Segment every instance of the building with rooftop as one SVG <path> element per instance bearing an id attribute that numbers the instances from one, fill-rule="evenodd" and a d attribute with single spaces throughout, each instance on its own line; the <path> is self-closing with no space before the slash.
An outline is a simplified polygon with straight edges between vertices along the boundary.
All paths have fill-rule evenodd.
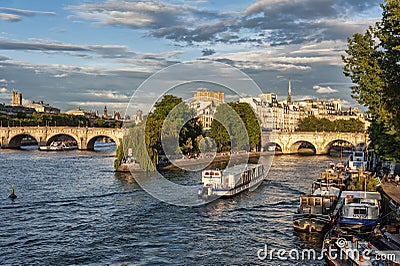
<path id="1" fill-rule="evenodd" d="M 50 104 L 46 104 L 42 101 L 36 102 L 34 101 L 31 103 L 23 105 L 30 108 L 34 108 L 37 113 L 44 114 L 58 114 L 60 113 L 60 109 L 49 105 Z"/>
<path id="2" fill-rule="evenodd" d="M 360 110 L 356 108 L 348 110 L 342 110 L 341 99 L 324 100 L 326 99 L 308 99 L 300 101 L 292 101 L 292 88 L 291 83 L 289 80 L 287 99 L 285 100 L 279 100 L 277 94 L 271 92 L 261 94 L 257 97 L 248 97 L 240 98 L 239 102 L 246 102 L 252 107 L 260 121 L 260 124 L 263 130 L 276 130 L 292 132 L 297 129 L 300 119 L 313 115 L 318 118 L 325 118 L 331 120 L 343 119 L 347 120 L 352 118 L 357 119 L 363 122 L 367 128 L 369 124 Z"/>
<path id="3" fill-rule="evenodd" d="M 224 92 L 217 92 L 209 91 L 206 89 L 201 89 L 194 94 L 194 100 L 190 103 L 190 107 L 194 112 L 196 117 L 198 117 L 202 125 L 204 131 L 211 130 L 211 124 L 215 113 L 218 106 L 225 101 L 224 98 Z"/>

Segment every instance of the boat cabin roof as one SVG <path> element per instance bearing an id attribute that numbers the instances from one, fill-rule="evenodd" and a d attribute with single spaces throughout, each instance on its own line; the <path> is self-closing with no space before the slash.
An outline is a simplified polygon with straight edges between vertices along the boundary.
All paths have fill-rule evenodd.
<path id="1" fill-rule="evenodd" d="M 378 206 L 376 205 L 367 204 L 363 203 L 350 203 L 352 204 L 348 204 L 343 207 L 346 208 L 355 208 L 353 207 L 358 208 L 378 208 Z"/>
<path id="2" fill-rule="evenodd" d="M 222 175 L 234 175 L 239 174 L 245 171 L 257 168 L 258 167 L 262 166 L 262 164 L 240 164 L 232 167 L 230 167 L 224 170 L 216 169 L 212 169 L 204 170 L 202 171 L 203 175 L 208 175 L 212 172 L 216 172 L 221 173 L 222 171 Z M 215 176 L 219 177 L 221 176 L 217 175 Z"/>
<path id="3" fill-rule="evenodd" d="M 313 193 L 313 195 L 328 196 L 334 196 L 339 197 L 341 190 L 339 188 L 333 187 L 320 187 L 322 188 L 317 188 Z"/>
<path id="4" fill-rule="evenodd" d="M 239 174 L 245 171 L 257 168 L 258 167 L 263 165 L 260 164 L 241 164 L 230 167 L 224 170 L 223 173 L 225 175 L 232 175 Z"/>
<path id="5" fill-rule="evenodd" d="M 355 191 L 342 191 L 341 196 L 341 198 L 345 199 L 346 198 L 359 198 L 372 199 L 381 200 L 381 196 L 380 193 L 376 192 Z"/>

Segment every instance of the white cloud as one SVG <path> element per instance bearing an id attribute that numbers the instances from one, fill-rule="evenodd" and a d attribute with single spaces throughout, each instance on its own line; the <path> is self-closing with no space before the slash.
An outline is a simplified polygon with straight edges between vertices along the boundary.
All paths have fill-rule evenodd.
<path id="1" fill-rule="evenodd" d="M 56 13 L 54 12 L 38 11 L 34 10 L 30 10 L 18 9 L 14 8 L 0 7 L 0 10 L 4 12 L 9 14 L 13 14 L 22 16 L 26 16 L 43 15 L 56 15 Z"/>
<path id="2" fill-rule="evenodd" d="M 124 110 L 127 108 L 128 104 L 128 102 L 116 102 L 96 101 L 86 101 L 88 102 L 80 101 L 70 101 L 66 103 L 72 106 L 77 106 L 89 108 L 97 108 L 100 110 L 106 106 L 108 108 L 116 110 L 117 109 Z"/>
<path id="3" fill-rule="evenodd" d="M 338 92 L 339 91 L 330 87 L 331 86 L 323 87 L 318 85 L 314 85 L 313 88 L 317 93 L 322 94 L 329 94 Z"/>
<path id="4" fill-rule="evenodd" d="M 130 98 L 129 96 L 116 92 L 118 91 L 113 91 L 107 90 L 109 91 L 90 90 L 87 94 L 92 97 L 94 96 L 95 97 L 103 99 L 122 100 L 129 100 Z"/>
<path id="5" fill-rule="evenodd" d="M 60 74 L 56 74 L 52 77 L 59 78 L 63 78 L 68 77 L 68 74 L 67 73 L 64 73 Z"/>
<path id="6" fill-rule="evenodd" d="M 16 15 L 14 14 L 10 14 L 0 13 L 0 20 L 6 21 L 17 22 L 15 21 L 20 21 L 22 19 L 21 16 Z"/>
<path id="7" fill-rule="evenodd" d="M 326 40 L 344 40 L 353 33 L 363 31 L 373 19 L 366 19 L 365 14 L 370 13 L 377 5 L 376 0 L 365 0 L 361 2 L 350 0 L 334 0 L 330 1 L 322 0 L 263 0 L 257 1 L 242 10 L 214 10 L 200 6 L 196 1 L 188 2 L 191 4 L 173 4 L 166 1 L 129 1 L 125 0 L 117 1 L 108 0 L 103 2 L 89 3 L 66 7 L 75 14 L 68 18 L 80 18 L 92 22 L 97 25 L 123 27 L 147 31 L 147 36 L 169 39 L 182 44 L 203 44 L 207 43 L 248 44 L 257 46 L 261 44 L 274 45 L 298 44 L 313 41 L 319 42 Z"/>
<path id="8" fill-rule="evenodd" d="M 8 91 L 5 87 L 1 87 L 3 88 L 0 88 L 0 93 L 7 93 Z"/>

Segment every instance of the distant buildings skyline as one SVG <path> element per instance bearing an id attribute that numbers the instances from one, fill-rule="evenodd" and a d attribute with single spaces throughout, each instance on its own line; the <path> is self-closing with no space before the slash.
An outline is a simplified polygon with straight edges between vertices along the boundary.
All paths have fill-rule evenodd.
<path id="1" fill-rule="evenodd" d="M 248 103 L 251 106 L 259 120 L 262 130 L 277 130 L 281 131 L 292 132 L 297 129 L 299 120 L 312 115 L 318 118 L 325 118 L 332 121 L 333 120 L 342 119 L 347 120 L 352 118 L 362 121 L 366 130 L 369 124 L 365 118 L 363 112 L 356 107 L 348 110 L 342 109 L 341 99 L 324 100 L 326 99 L 307 99 L 303 101 L 292 101 L 292 89 L 291 82 L 289 79 L 288 84 L 287 99 L 279 100 L 277 93 L 262 93 L 256 97 L 243 97 L 239 98 L 238 102 Z M 225 102 L 224 93 L 222 92 L 209 91 L 205 88 L 200 88 L 194 95 L 194 100 L 189 103 L 190 108 L 194 110 L 195 114 L 199 119 L 205 131 L 210 130 L 213 119 L 219 105 Z"/>
<path id="2" fill-rule="evenodd" d="M 293 100 L 291 81 L 289 79 L 286 99 L 279 100 L 278 94 L 272 92 L 259 94 L 257 97 L 242 97 L 237 101 L 247 103 L 252 107 L 259 120 L 261 129 L 268 130 L 295 131 L 298 125 L 299 120 L 308 116 L 313 115 L 319 118 L 325 118 L 330 120 L 355 118 L 363 122 L 367 128 L 368 122 L 365 118 L 363 112 L 356 107 L 346 110 L 342 108 L 342 104 L 340 99 L 315 99 Z M 219 105 L 225 102 L 225 96 L 224 92 L 218 91 L 211 91 L 206 88 L 199 88 L 194 94 L 193 100 L 189 102 L 189 106 L 195 113 L 196 117 L 198 117 L 205 131 L 210 130 L 214 115 Z M 35 112 L 46 114 L 60 114 L 60 109 L 50 105 L 41 101 L 23 104 L 23 100 L 22 93 L 12 89 L 11 104 L 0 104 L 0 114 L 15 115 L 22 112 L 30 115 Z M 74 115 L 81 115 L 92 119 L 101 118 L 107 120 L 123 121 L 123 113 L 119 111 L 113 111 L 111 116 L 108 112 L 106 104 L 103 109 L 103 113 L 101 116 L 98 110 L 87 111 L 78 106 L 74 109 L 66 111 L 65 114 Z M 126 117 L 126 119 L 137 124 L 143 120 L 143 112 L 139 110 L 136 113 Z"/>
<path id="3" fill-rule="evenodd" d="M 13 87 L 12 92 L 11 100 L 10 104 L 0 103 L 0 115 L 8 115 L 15 116 L 20 113 L 24 113 L 28 115 L 32 115 L 33 113 L 44 114 L 60 114 L 61 112 L 59 108 L 50 105 L 42 100 L 38 101 L 32 101 L 28 103 L 23 103 L 23 97 L 22 92 L 18 92 Z M 103 115 L 99 115 L 98 110 L 86 111 L 77 106 L 76 108 L 67 111 L 62 113 L 73 115 L 81 115 L 90 118 L 100 118 L 108 120 L 122 120 L 122 112 L 114 111 L 113 110 L 112 115 L 108 114 L 107 106 L 104 106 Z"/>

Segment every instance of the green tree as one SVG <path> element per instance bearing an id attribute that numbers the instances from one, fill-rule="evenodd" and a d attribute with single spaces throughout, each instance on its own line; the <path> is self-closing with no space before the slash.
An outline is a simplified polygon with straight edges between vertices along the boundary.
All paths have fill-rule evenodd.
<path id="1" fill-rule="evenodd" d="M 103 120 L 104 119 L 98 118 L 94 120 L 93 125 L 96 127 L 104 127 L 105 123 L 105 121 Z"/>
<path id="2" fill-rule="evenodd" d="M 258 120 L 251 107 L 248 103 L 238 103 L 234 103 L 222 104 L 218 106 L 213 120 L 211 124 L 211 132 L 208 136 L 214 139 L 217 147 L 217 152 L 228 151 L 232 149 L 243 150 L 255 149 L 260 144 L 261 138 L 261 131 Z"/>
<path id="3" fill-rule="evenodd" d="M 124 157 L 128 152 L 128 148 L 132 148 L 133 156 L 135 157 L 136 161 L 140 163 L 141 169 L 149 171 L 154 171 L 156 165 L 151 160 L 151 155 L 152 150 L 149 151 L 145 141 L 145 127 L 144 123 L 141 123 L 132 128 L 129 129 L 128 134 L 125 135 L 123 141 L 123 149 L 117 152 L 117 158 L 119 153 L 122 153 Z M 149 158 L 148 153 L 150 156 Z"/>
<path id="4" fill-rule="evenodd" d="M 118 146 L 116 152 L 116 159 L 114 161 L 114 169 L 117 170 L 121 163 L 124 157 L 124 153 L 123 146 L 122 144 Z"/>
<path id="5" fill-rule="evenodd" d="M 183 154 L 194 154 L 199 153 L 199 146 L 198 141 L 199 141 L 198 137 L 202 135 L 202 126 L 200 122 L 197 118 L 192 118 L 184 124 L 184 125 L 181 129 L 179 136 L 179 145 L 181 148 Z"/>
<path id="6" fill-rule="evenodd" d="M 175 147 L 173 140 L 178 139 L 179 147 L 183 153 L 197 153 L 199 149 L 198 144 L 196 140 L 198 136 L 202 134 L 202 128 L 200 123 L 197 119 L 190 119 L 193 115 L 188 105 L 183 102 L 181 98 L 171 95 L 165 95 L 161 100 L 155 104 L 154 111 L 150 112 L 146 121 L 145 134 L 146 148 L 155 166 L 158 161 L 158 154 L 164 152 L 163 142 L 167 147 L 165 148 Z M 167 152 L 176 152 L 168 150 Z"/>
<path id="7" fill-rule="evenodd" d="M 85 126 L 89 124 L 89 119 L 84 116 L 77 116 L 65 114 L 42 114 L 34 113 L 30 116 L 26 116 L 22 117 L 8 115 L 6 116 L 1 116 L 0 118 L 4 127 L 9 123 L 11 127 L 12 125 L 19 126 L 19 125 L 24 126 L 80 126 Z"/>
<path id="8" fill-rule="evenodd" d="M 216 148 L 217 152 L 229 151 L 231 148 L 231 142 L 229 134 L 227 130 L 218 120 L 214 118 L 211 124 L 211 131 L 208 136 L 213 139 L 216 145 Z"/>
<path id="9" fill-rule="evenodd" d="M 348 49 L 342 59 L 345 64 L 344 69 L 344 74 L 350 78 L 354 84 L 351 88 L 353 97 L 359 101 L 359 103 L 368 107 L 368 112 L 372 119 L 371 125 L 368 131 L 372 144 L 376 152 L 384 159 L 399 161 L 400 157 L 400 58 L 400 0 L 386 0 L 384 4 L 380 4 L 383 10 L 382 19 L 373 26 L 369 27 L 364 34 L 356 33 L 353 37 L 348 39 Z"/>
<path id="10" fill-rule="evenodd" d="M 261 131 L 258 119 L 250 105 L 247 103 L 239 103 L 235 102 L 233 103 L 229 103 L 229 104 L 239 115 L 245 126 L 248 136 L 248 142 L 250 146 L 251 149 L 256 149 L 259 144 L 260 144 L 261 138 Z"/>
<path id="11" fill-rule="evenodd" d="M 332 121 L 325 118 L 318 118 L 312 115 L 299 120 L 297 131 L 302 132 L 324 132 L 322 131 L 329 132 L 364 132 L 364 123 L 357 119 L 352 118 L 348 120 L 343 119 L 339 119 Z"/>

